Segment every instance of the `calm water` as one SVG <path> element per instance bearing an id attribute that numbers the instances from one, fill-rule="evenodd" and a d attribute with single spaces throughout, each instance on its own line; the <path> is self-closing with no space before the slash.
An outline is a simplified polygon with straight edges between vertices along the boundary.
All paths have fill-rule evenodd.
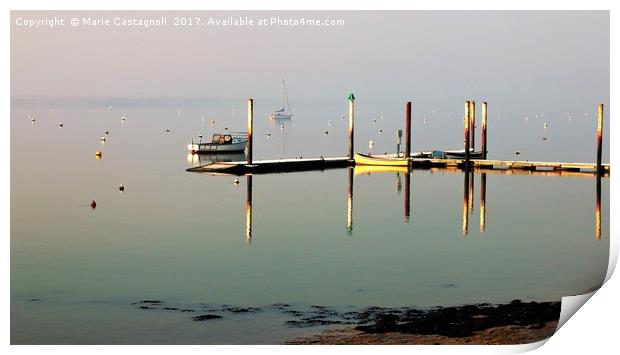
<path id="1" fill-rule="evenodd" d="M 318 329 L 288 328 L 285 315 L 267 307 L 280 301 L 301 308 L 318 304 L 341 309 L 374 305 L 425 307 L 480 302 L 505 302 L 517 298 L 525 300 L 557 300 L 563 296 L 584 293 L 601 285 L 606 272 L 609 248 L 609 178 L 601 179 L 602 228 L 599 240 L 595 230 L 596 178 L 496 174 L 474 175 L 467 183 L 462 172 L 414 170 L 410 178 L 409 214 L 406 207 L 406 173 L 340 169 L 327 171 L 242 177 L 236 186 L 232 177 L 188 173 L 184 169 L 201 162 L 187 155 L 185 145 L 197 134 L 209 135 L 224 129 L 243 130 L 245 126 L 245 101 L 216 102 L 184 100 L 80 99 L 43 100 L 22 98 L 12 101 L 11 119 L 11 343 L 274 343 Z M 513 159 L 515 149 L 523 152 L 519 159 L 539 160 L 594 161 L 595 106 L 571 114 L 551 108 L 545 113 L 503 112 L 501 118 L 490 107 L 489 130 L 490 158 Z M 346 150 L 346 122 L 339 117 L 347 110 L 344 100 L 341 105 L 299 106 L 299 113 L 293 121 L 271 122 L 265 118 L 277 102 L 256 103 L 255 158 L 343 155 Z M 461 103 L 444 108 L 414 108 L 413 150 L 459 148 L 462 143 Z M 360 103 L 357 124 L 357 151 L 368 151 L 368 140 L 374 140 L 373 152 L 394 151 L 394 131 L 402 127 L 403 115 L 397 107 L 386 112 Z M 194 323 L 186 313 L 140 310 L 132 302 L 155 299 L 190 309 L 223 304 L 264 307 L 264 313 L 226 315 L 222 320 Z M 481 227 L 481 193 L 484 189 L 485 222 Z M 471 197 L 471 210 L 464 210 L 464 193 Z M 110 132 L 105 144 L 98 140 L 105 130 Z M 104 152 L 101 160 L 94 159 L 96 150 Z M 93 198 L 98 204 L 94 210 L 88 205 Z M 463 234 L 465 213 L 468 233 Z"/>

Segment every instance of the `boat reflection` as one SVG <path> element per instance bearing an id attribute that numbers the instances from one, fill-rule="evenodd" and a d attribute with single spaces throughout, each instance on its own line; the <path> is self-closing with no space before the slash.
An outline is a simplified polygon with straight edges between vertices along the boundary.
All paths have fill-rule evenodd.
<path id="1" fill-rule="evenodd" d="M 203 165 L 210 163 L 219 162 L 225 162 L 246 161 L 245 153 L 234 153 L 212 154 L 187 154 L 187 162 L 189 167 L 195 167 Z"/>

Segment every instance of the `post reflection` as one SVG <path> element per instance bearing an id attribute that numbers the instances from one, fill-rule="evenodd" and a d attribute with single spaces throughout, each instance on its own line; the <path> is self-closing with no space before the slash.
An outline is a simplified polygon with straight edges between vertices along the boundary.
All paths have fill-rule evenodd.
<path id="1" fill-rule="evenodd" d="M 480 233 L 484 233 L 486 229 L 486 174 L 482 172 L 481 176 L 480 187 L 480 213 L 479 211 L 480 217 Z"/>
<path id="2" fill-rule="evenodd" d="M 405 183 L 404 204 L 404 223 L 408 223 L 410 219 L 410 194 L 411 174 L 412 173 L 408 172 L 405 175 Z"/>
<path id="3" fill-rule="evenodd" d="M 470 200 L 469 194 L 470 190 L 469 186 L 470 184 L 469 179 L 470 175 L 468 170 L 464 170 L 464 185 L 463 192 L 464 190 L 463 201 L 463 207 L 462 228 L 462 232 L 465 237 L 468 233 L 468 229 L 469 205 L 469 198 Z"/>
<path id="4" fill-rule="evenodd" d="M 470 214 L 473 214 L 474 208 L 474 204 L 473 206 L 474 200 L 474 172 L 472 168 L 469 184 L 469 192 L 468 209 Z"/>
<path id="5" fill-rule="evenodd" d="M 601 174 L 597 174 L 596 181 L 596 192 L 595 215 L 595 232 L 596 240 L 601 240 Z"/>
<path id="6" fill-rule="evenodd" d="M 350 167 L 348 169 L 348 196 L 347 219 L 347 230 L 351 235 L 353 228 L 353 194 L 354 172 L 354 168 Z"/>
<path id="7" fill-rule="evenodd" d="M 246 178 L 247 191 L 246 198 L 246 232 L 245 234 L 246 238 L 246 242 L 251 243 L 252 237 L 252 175 L 247 175 Z"/>

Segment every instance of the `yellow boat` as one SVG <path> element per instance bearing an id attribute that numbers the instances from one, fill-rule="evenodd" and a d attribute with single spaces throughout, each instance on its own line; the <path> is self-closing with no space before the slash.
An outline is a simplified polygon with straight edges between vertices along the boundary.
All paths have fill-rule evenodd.
<path id="1" fill-rule="evenodd" d="M 356 176 L 363 175 L 370 175 L 373 173 L 399 173 L 406 174 L 410 171 L 408 166 L 389 166 L 367 165 L 356 165 L 354 168 L 354 172 Z"/>
<path id="2" fill-rule="evenodd" d="M 387 156 L 373 156 L 356 153 L 355 156 L 355 161 L 356 165 L 365 165 L 388 166 L 409 166 L 409 161 L 407 158 L 403 158 Z"/>

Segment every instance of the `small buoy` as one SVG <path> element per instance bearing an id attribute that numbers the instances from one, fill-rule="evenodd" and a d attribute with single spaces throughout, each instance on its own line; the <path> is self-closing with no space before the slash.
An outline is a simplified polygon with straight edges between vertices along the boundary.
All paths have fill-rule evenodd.
<path id="1" fill-rule="evenodd" d="M 224 130 L 227 131 L 228 131 L 228 127 L 225 127 Z"/>
<path id="2" fill-rule="evenodd" d="M 368 145 L 371 150 L 374 144 L 372 140 L 370 140 L 368 144 Z"/>
<path id="3" fill-rule="evenodd" d="M 31 122 L 35 122 L 36 120 L 33 116 L 31 119 Z"/>
<path id="4" fill-rule="evenodd" d="M 106 137 L 105 136 L 101 136 L 100 138 L 101 142 L 105 142 L 106 141 Z"/>
<path id="5" fill-rule="evenodd" d="M 62 127 L 60 128 L 64 127 L 64 125 L 61 121 L 61 123 L 59 123 L 59 127 Z"/>
<path id="6" fill-rule="evenodd" d="M 548 123 L 545 122 L 543 126 L 544 126 L 544 130 L 545 129 L 548 127 Z"/>
<path id="7" fill-rule="evenodd" d="M 426 117 L 424 117 L 423 120 L 424 124 L 427 124 L 428 121 Z"/>
<path id="8" fill-rule="evenodd" d="M 96 159 L 101 159 L 102 155 L 102 152 L 101 151 L 97 151 L 96 154 Z"/>
<path id="9" fill-rule="evenodd" d="M 267 137 L 270 138 L 271 137 L 271 133 L 267 133 Z"/>
<path id="10" fill-rule="evenodd" d="M 545 135 L 542 139 L 544 140 L 542 141 L 546 141 L 547 139 L 547 138 Z"/>
<path id="11" fill-rule="evenodd" d="M 237 185 L 239 184 L 239 179 L 236 177 L 234 180 L 234 184 Z"/>
<path id="12" fill-rule="evenodd" d="M 109 131 L 105 131 L 104 133 L 105 135 L 109 135 Z"/>
<path id="13" fill-rule="evenodd" d="M 383 130 L 381 129 L 379 129 L 379 133 L 382 134 L 383 132 Z"/>
<path id="14" fill-rule="evenodd" d="M 90 204 L 90 207 L 93 209 L 95 209 L 97 205 L 95 201 L 96 200 L 92 200 Z"/>
<path id="15" fill-rule="evenodd" d="M 280 125 L 280 129 L 283 130 L 284 130 L 284 125 Z"/>
<path id="16" fill-rule="evenodd" d="M 327 131 L 326 129 L 324 132 L 324 135 L 328 135 L 329 133 L 328 129 Z"/>
<path id="17" fill-rule="evenodd" d="M 519 151 L 515 151 L 515 155 L 519 155 L 522 153 Z"/>
<path id="18" fill-rule="evenodd" d="M 211 119 L 210 122 L 211 125 L 215 124 L 215 120 L 213 119 Z"/>
<path id="19" fill-rule="evenodd" d="M 125 121 L 127 117 L 126 113 L 125 116 L 124 114 L 121 118 L 122 121 Z"/>
<path id="20" fill-rule="evenodd" d="M 166 133 L 170 132 L 170 129 L 166 129 L 165 132 L 168 132 Z"/>
<path id="21" fill-rule="evenodd" d="M 120 184 L 119 187 L 119 191 L 121 192 L 125 191 L 123 190 L 125 189 L 123 184 Z"/>
<path id="22" fill-rule="evenodd" d="M 377 120 L 375 119 L 373 119 L 372 122 L 372 124 L 376 124 Z"/>
<path id="23" fill-rule="evenodd" d="M 202 136 L 204 135 L 200 134 L 199 133 L 198 138 L 202 139 L 204 137 Z"/>

